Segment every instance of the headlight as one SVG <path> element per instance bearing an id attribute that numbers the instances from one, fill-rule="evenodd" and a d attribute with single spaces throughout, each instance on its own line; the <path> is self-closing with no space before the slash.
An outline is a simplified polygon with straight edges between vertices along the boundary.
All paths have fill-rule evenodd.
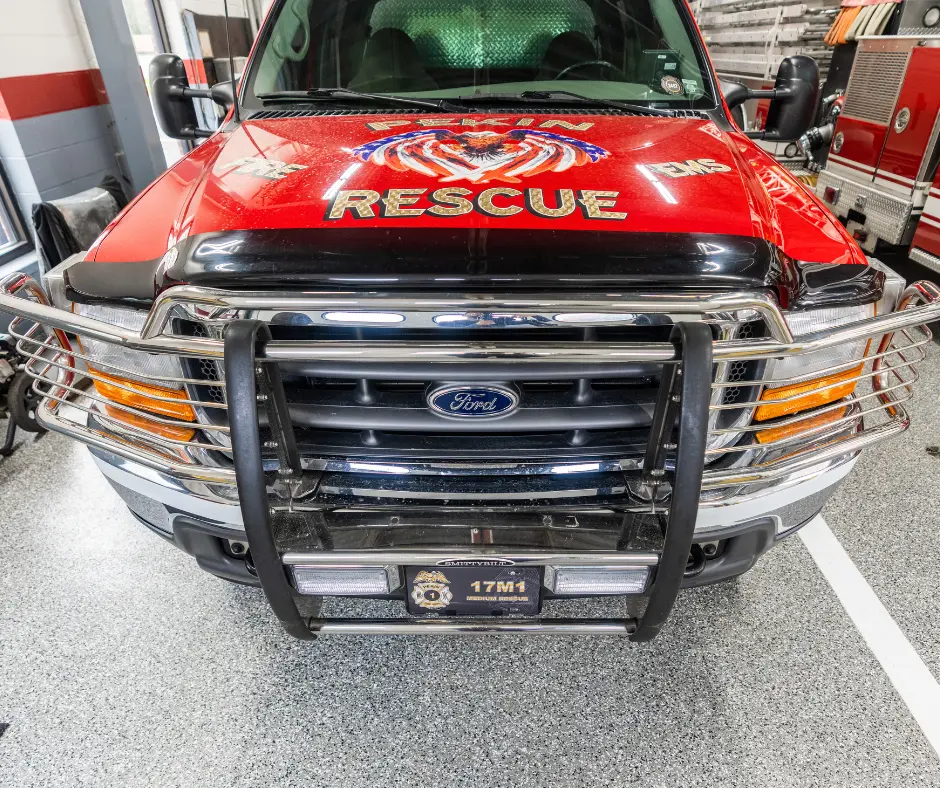
<path id="1" fill-rule="evenodd" d="M 178 357 L 166 354 L 155 354 L 129 349 L 118 345 L 80 337 L 80 342 L 84 355 L 101 365 L 106 373 L 143 381 L 164 380 L 181 377 L 181 367 Z M 148 312 L 144 311 L 120 307 L 74 303 L 72 306 L 75 313 L 125 329 L 139 332 L 146 321 Z"/>
<path id="2" fill-rule="evenodd" d="M 838 367 L 856 359 L 861 361 L 868 339 L 862 339 L 855 342 L 847 343 L 823 350 L 791 356 L 774 360 L 769 366 L 769 379 L 783 381 Z M 873 316 L 875 312 L 875 304 L 861 306 L 828 308 L 786 313 L 786 321 L 796 339 L 821 331 L 852 324 Z"/>
<path id="3" fill-rule="evenodd" d="M 779 381 L 778 385 L 768 384 L 760 397 L 762 404 L 755 411 L 754 420 L 760 422 L 801 413 L 837 403 L 854 393 L 861 375 L 870 340 L 863 338 L 822 350 L 776 359 L 769 366 L 769 381 Z M 876 304 L 858 306 L 827 308 L 788 313 L 785 318 L 796 339 L 819 332 L 853 324 L 876 315 Z M 787 422 L 757 433 L 756 437 L 759 443 L 770 443 L 812 430 L 817 430 L 842 418 L 846 412 L 845 407 L 833 407 L 821 412 L 808 413 L 804 419 Z M 817 376 L 813 373 L 827 373 Z"/>
<path id="4" fill-rule="evenodd" d="M 196 422 L 196 414 L 182 385 L 170 382 L 183 376 L 179 359 L 173 355 L 148 353 L 80 336 L 78 340 L 98 396 L 112 403 L 104 405 L 107 415 L 124 424 L 176 441 L 190 441 L 196 432 L 186 424 Z M 129 330 L 141 331 L 148 314 L 140 310 L 109 306 L 77 304 L 72 307 L 77 314 Z M 143 413 L 152 414 L 155 418 L 149 418 Z"/>

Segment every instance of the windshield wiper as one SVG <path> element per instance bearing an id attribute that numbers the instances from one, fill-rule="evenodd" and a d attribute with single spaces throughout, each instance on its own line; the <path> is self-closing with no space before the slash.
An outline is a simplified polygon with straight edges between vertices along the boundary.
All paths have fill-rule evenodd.
<path id="1" fill-rule="evenodd" d="M 556 97 L 561 96 L 576 100 L 570 102 L 584 105 L 605 106 L 641 114 L 668 117 L 673 117 L 677 114 L 675 110 L 630 103 L 623 101 L 595 98 L 564 90 L 529 90 L 518 93 L 497 93 L 489 94 L 477 92 L 469 96 L 458 96 L 451 100 L 457 101 L 485 103 L 488 99 L 500 102 L 511 101 L 533 102 L 542 103 L 549 102 Z"/>
<path id="2" fill-rule="evenodd" d="M 460 112 L 459 108 L 442 99 L 438 100 L 426 100 L 388 94 L 381 94 L 361 92 L 344 88 L 317 88 L 308 90 L 268 92 L 256 95 L 264 102 L 274 102 L 281 101 L 302 102 L 310 100 L 323 99 L 352 100 L 367 101 L 371 103 L 382 103 L 411 106 L 450 112 Z"/>

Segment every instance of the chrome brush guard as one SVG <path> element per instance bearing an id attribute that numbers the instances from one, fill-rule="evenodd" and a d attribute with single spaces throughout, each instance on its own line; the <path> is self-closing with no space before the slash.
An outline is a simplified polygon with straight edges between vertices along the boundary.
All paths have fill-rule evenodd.
<path id="1" fill-rule="evenodd" d="M 318 633 L 507 632 L 629 634 L 635 641 L 652 638 L 668 617 L 685 569 L 699 508 L 719 506 L 728 495 L 761 495 L 780 481 L 812 477 L 824 466 L 907 429 L 905 407 L 931 335 L 925 324 L 940 318 L 940 289 L 923 281 L 906 288 L 897 311 L 795 340 L 775 299 L 766 293 L 559 296 L 391 295 L 352 293 L 244 293 L 177 285 L 159 294 L 140 333 L 52 307 L 42 289 L 30 278 L 15 274 L 0 284 L 0 308 L 17 316 L 10 328 L 44 401 L 38 416 L 43 425 L 134 463 L 238 499 L 254 569 L 278 617 L 292 634 L 307 639 Z M 298 447 L 294 405 L 285 395 L 282 370 L 301 363 L 355 377 L 386 374 L 443 380 L 571 377 L 593 379 L 615 376 L 629 365 L 656 365 L 660 380 L 642 444 L 620 456 L 585 456 L 538 461 L 432 461 L 414 457 L 376 460 L 366 454 L 314 456 Z M 646 611 L 640 619 L 431 619 L 351 620 L 301 618 L 285 567 L 312 561 L 324 566 L 433 564 L 440 559 L 510 559 L 537 565 L 630 563 L 655 567 Z M 323 518 L 320 493 L 343 501 L 342 513 L 447 509 L 442 499 L 465 497 L 496 518 L 505 513 L 616 511 L 621 516 L 653 517 L 663 529 L 660 543 L 647 551 L 628 541 L 608 549 L 557 551 L 482 544 L 395 546 L 350 551 L 324 541 L 312 548 L 283 537 L 285 522 L 297 517 Z M 843 409 L 843 416 L 797 434 L 758 444 L 751 436 L 768 427 L 750 423 L 754 408 L 800 398 L 762 399 L 767 380 L 740 376 L 756 362 L 804 354 L 870 337 L 867 356 L 800 377 L 772 382 L 777 387 L 863 366 L 855 394 L 812 412 L 817 415 Z M 103 398 L 88 384 L 99 378 L 74 336 L 209 364 L 218 374 L 151 379 L 154 385 L 179 384 L 200 417 L 197 424 L 138 410 Z M 287 312 L 315 324 L 336 313 L 349 325 L 367 325 L 378 315 L 395 315 L 403 327 L 424 332 L 421 339 L 396 340 L 274 338 L 271 321 Z M 508 341 L 428 339 L 441 315 L 506 315 L 536 331 L 535 340 Z M 549 327 L 629 325 L 640 315 L 654 315 L 672 331 L 657 341 L 556 341 Z M 107 413 L 112 408 L 172 427 L 196 428 L 196 437 L 188 441 L 163 438 Z M 760 323 L 762 335 L 745 338 L 737 328 L 746 321 Z M 785 428 L 808 418 L 801 413 L 773 423 Z M 202 337 L 179 330 L 186 323 L 205 326 Z M 744 396 L 731 403 L 723 393 L 732 387 Z M 742 416 L 729 423 L 719 418 L 726 410 Z M 211 387 L 225 396 L 202 396 Z"/>

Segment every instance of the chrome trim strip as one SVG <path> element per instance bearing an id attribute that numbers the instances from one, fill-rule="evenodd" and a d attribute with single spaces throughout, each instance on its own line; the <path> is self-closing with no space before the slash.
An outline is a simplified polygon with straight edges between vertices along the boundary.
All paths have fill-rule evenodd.
<path id="1" fill-rule="evenodd" d="M 496 294 L 483 296 L 474 294 L 440 295 L 413 293 L 390 295 L 357 291 L 312 293 L 268 292 L 241 293 L 184 285 L 166 289 L 155 301 L 140 336 L 147 338 L 163 335 L 176 306 L 186 308 L 192 318 L 205 322 L 230 320 L 236 311 L 258 319 L 284 312 L 305 313 L 313 325 L 339 325 L 321 316 L 326 311 L 358 312 L 389 312 L 405 318 L 393 325 L 408 328 L 418 322 L 424 327 L 446 328 L 446 324 L 434 323 L 434 317 L 451 316 L 457 313 L 470 313 L 467 317 L 479 320 L 481 313 L 498 313 L 507 318 L 517 317 L 521 325 L 537 327 L 632 324 L 644 314 L 699 316 L 704 314 L 753 310 L 765 318 L 773 335 L 781 341 L 791 341 L 792 335 L 773 297 L 768 294 L 719 294 L 704 291 L 679 294 L 618 294 L 602 293 L 583 296 L 552 294 L 536 298 L 524 295 Z M 374 321 L 345 322 L 341 325 L 376 326 Z M 558 320 L 561 314 L 581 319 Z M 621 314 L 622 320 L 610 321 L 614 314 Z"/>
<path id="2" fill-rule="evenodd" d="M 404 490 L 394 487 L 389 480 L 389 485 L 381 489 L 358 487 L 354 479 L 338 484 L 323 481 L 318 489 L 326 494 L 347 497 L 356 497 L 380 500 L 398 500 L 409 501 L 422 500 L 439 501 L 445 499 L 449 501 L 530 501 L 534 498 L 557 501 L 567 499 L 622 495 L 626 493 L 628 487 L 624 484 L 601 487 L 588 483 L 579 485 L 576 481 L 579 477 L 573 477 L 572 485 L 562 490 L 539 491 L 536 496 L 532 490 L 520 485 L 516 490 L 501 490 L 493 492 L 478 490 L 465 492 L 432 490 Z M 280 510 L 275 504 L 274 509 Z"/>
<path id="3" fill-rule="evenodd" d="M 505 342 L 464 342 L 460 343 L 392 341 L 384 342 L 352 341 L 297 341 L 283 342 L 273 341 L 266 345 L 259 359 L 267 361 L 338 361 L 399 364 L 426 362 L 438 364 L 488 361 L 501 364 L 528 362 L 616 364 L 626 362 L 673 362 L 677 359 L 674 346 L 668 343 L 541 342 L 537 343 Z"/>
<path id="4" fill-rule="evenodd" d="M 553 635 L 630 635 L 636 630 L 636 622 L 632 619 L 472 619 L 442 619 L 312 619 L 309 625 L 311 631 L 317 634 L 378 635 L 410 635 L 439 634 L 462 635 L 514 634 Z"/>
<path id="5" fill-rule="evenodd" d="M 640 465 L 636 459 L 587 459 L 570 462 L 563 460 L 552 462 L 488 462 L 482 463 L 460 462 L 413 462 L 371 460 L 302 458 L 302 467 L 306 470 L 316 470 L 341 473 L 387 474 L 391 476 L 465 476 L 568 475 L 577 479 L 577 474 L 631 471 L 639 469 Z M 265 470 L 277 470 L 273 467 Z"/>
<path id="6" fill-rule="evenodd" d="M 424 549 L 390 550 L 377 549 L 373 550 L 329 550 L 313 552 L 288 552 L 283 554 L 282 560 L 285 565 L 351 566 L 368 565 L 423 566 L 441 565 L 441 561 L 453 560 L 470 561 L 503 560 L 519 566 L 615 566 L 619 568 L 638 568 L 657 565 L 660 556 L 656 553 L 601 551 L 559 552 L 531 550 L 493 549 L 468 550 Z"/>

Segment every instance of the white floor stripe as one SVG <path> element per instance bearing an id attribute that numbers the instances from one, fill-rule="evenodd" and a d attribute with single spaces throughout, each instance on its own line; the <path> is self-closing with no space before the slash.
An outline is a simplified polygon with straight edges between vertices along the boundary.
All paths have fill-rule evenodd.
<path id="1" fill-rule="evenodd" d="M 940 685 L 919 656 L 846 552 L 821 515 L 798 532 L 801 539 L 870 649 L 882 666 L 899 695 L 905 703 L 933 749 L 940 755 Z"/>

